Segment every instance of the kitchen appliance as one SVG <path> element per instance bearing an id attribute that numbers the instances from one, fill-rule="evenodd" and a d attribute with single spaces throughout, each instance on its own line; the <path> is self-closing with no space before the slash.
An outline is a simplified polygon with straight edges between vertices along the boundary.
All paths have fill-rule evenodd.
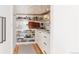
<path id="1" fill-rule="evenodd" d="M 6 41 L 6 17 L 1 17 L 0 15 L 0 43 L 4 43 L 2 42 Z"/>
<path id="2" fill-rule="evenodd" d="M 33 22 L 29 21 L 29 26 L 28 24 L 29 29 L 39 29 L 40 27 L 40 23 L 36 22 Z"/>

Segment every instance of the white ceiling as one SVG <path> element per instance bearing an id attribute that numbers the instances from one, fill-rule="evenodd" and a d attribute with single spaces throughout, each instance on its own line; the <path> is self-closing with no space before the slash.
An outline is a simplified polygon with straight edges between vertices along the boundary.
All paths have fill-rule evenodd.
<path id="1" fill-rule="evenodd" d="M 15 13 L 18 14 L 18 13 L 21 14 L 40 14 L 50 10 L 50 6 L 48 5 L 16 5 L 15 8 Z"/>

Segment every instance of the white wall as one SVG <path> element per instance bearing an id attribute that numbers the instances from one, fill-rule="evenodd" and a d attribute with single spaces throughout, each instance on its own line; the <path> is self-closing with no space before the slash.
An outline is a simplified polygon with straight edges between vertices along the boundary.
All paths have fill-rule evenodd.
<path id="1" fill-rule="evenodd" d="M 11 52 L 12 48 L 12 43 L 13 37 L 12 39 L 13 35 L 13 16 L 12 12 L 13 14 L 12 6 L 6 5 L 0 5 L 0 16 L 6 17 L 6 42 L 5 42 L 1 44 L 0 45 L 0 53 L 11 53 L 12 51 Z"/>
<path id="2" fill-rule="evenodd" d="M 52 13 L 51 24 L 51 32 L 53 33 L 50 33 L 54 35 L 51 35 L 51 53 L 79 53 L 79 6 L 65 6 L 61 5 L 63 6 L 59 5 L 61 6 L 52 6 L 52 11 L 51 15 Z"/>
<path id="3" fill-rule="evenodd" d="M 13 42 L 12 40 L 13 46 L 13 50 L 16 46 L 16 19 L 15 10 L 15 6 L 13 6 Z"/>

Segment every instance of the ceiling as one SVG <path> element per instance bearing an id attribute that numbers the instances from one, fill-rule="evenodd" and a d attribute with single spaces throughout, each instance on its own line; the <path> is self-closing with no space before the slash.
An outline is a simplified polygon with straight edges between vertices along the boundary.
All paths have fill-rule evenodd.
<path id="1" fill-rule="evenodd" d="M 41 14 L 46 12 L 50 10 L 50 6 L 48 5 L 16 5 L 15 8 L 15 13 L 18 14 Z"/>

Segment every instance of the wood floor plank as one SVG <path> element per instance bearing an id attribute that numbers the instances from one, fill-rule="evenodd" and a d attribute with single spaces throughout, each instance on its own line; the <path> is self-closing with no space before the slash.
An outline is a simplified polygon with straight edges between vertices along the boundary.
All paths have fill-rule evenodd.
<path id="1" fill-rule="evenodd" d="M 43 54 L 41 50 L 37 44 L 34 44 L 30 45 L 32 48 L 36 53 L 37 54 Z M 13 54 L 18 54 L 20 51 L 22 47 L 19 46 L 21 45 L 16 45 L 16 49 L 15 47 Z M 27 47 L 27 46 L 26 45 L 26 47 Z"/>
<path id="2" fill-rule="evenodd" d="M 16 48 L 15 46 L 13 54 L 18 54 L 18 53 L 20 50 L 20 45 L 16 45 Z"/>
<path id="3" fill-rule="evenodd" d="M 37 44 L 32 44 L 32 48 L 35 50 L 37 54 L 43 54 L 43 53 Z"/>

